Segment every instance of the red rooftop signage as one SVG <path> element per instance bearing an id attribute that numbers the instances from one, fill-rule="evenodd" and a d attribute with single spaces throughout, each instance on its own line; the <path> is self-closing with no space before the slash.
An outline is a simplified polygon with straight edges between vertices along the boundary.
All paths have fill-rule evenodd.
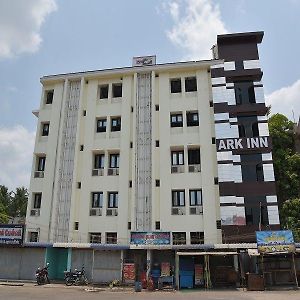
<path id="1" fill-rule="evenodd" d="M 22 245 L 23 243 L 23 237 L 24 227 L 23 225 L 9 224 L 0 224 L 0 245 Z"/>

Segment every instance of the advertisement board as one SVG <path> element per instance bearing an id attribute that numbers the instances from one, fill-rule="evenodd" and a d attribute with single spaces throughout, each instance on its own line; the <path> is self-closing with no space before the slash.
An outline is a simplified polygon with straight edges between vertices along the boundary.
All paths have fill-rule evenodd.
<path id="1" fill-rule="evenodd" d="M 204 285 L 204 280 L 203 265 L 199 264 L 195 264 L 195 285 Z"/>
<path id="2" fill-rule="evenodd" d="M 295 246 L 292 232 L 289 230 L 282 230 L 280 231 L 257 231 L 256 233 L 257 245 L 259 254 L 260 253 L 266 254 L 269 253 L 282 253 L 295 252 Z"/>
<path id="3" fill-rule="evenodd" d="M 134 282 L 135 280 L 135 267 L 134 263 L 124 263 L 123 266 L 123 278 L 125 282 L 130 283 Z"/>
<path id="4" fill-rule="evenodd" d="M 162 262 L 161 265 L 161 276 L 170 276 L 170 263 L 168 262 Z"/>
<path id="5" fill-rule="evenodd" d="M 130 242 L 131 244 L 140 245 L 169 245 L 170 243 L 170 232 L 131 232 L 131 238 Z"/>
<path id="6" fill-rule="evenodd" d="M 21 246 L 23 244 L 24 226 L 25 225 L 13 224 L 0 224 L 0 245 L 17 245 Z"/>

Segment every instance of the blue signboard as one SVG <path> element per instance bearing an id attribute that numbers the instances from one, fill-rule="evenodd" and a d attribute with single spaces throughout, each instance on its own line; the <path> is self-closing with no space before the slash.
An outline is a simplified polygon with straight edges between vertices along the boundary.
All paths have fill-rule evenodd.
<path id="1" fill-rule="evenodd" d="M 295 247 L 293 235 L 291 231 L 289 230 L 284 230 L 280 231 L 257 231 L 256 234 L 258 252 L 263 253 L 282 253 L 293 252 L 295 251 Z"/>
<path id="2" fill-rule="evenodd" d="M 139 245 L 169 245 L 170 243 L 170 232 L 131 232 L 131 239 L 130 243 L 132 244 Z"/>

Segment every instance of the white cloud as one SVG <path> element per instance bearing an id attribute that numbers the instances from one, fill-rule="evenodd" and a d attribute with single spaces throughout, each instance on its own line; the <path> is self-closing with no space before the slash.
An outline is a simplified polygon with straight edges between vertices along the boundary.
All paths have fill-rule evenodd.
<path id="1" fill-rule="evenodd" d="M 173 20 L 173 27 L 167 32 L 167 36 L 173 44 L 181 48 L 185 51 L 184 59 L 192 60 L 205 59 L 211 59 L 212 55 L 210 49 L 216 42 L 216 38 L 218 34 L 223 34 L 228 32 L 221 18 L 220 10 L 218 5 L 214 4 L 212 0 L 173 0 L 168 2 L 167 9 Z"/>
<path id="2" fill-rule="evenodd" d="M 266 96 L 266 101 L 267 105 L 271 105 L 271 114 L 280 113 L 286 115 L 289 119 L 293 120 L 293 111 L 295 116 L 296 121 L 298 120 L 300 113 L 300 103 L 299 99 L 300 91 L 300 79 L 296 81 L 296 82 L 289 86 L 281 88 L 277 90 Z"/>
<path id="3" fill-rule="evenodd" d="M 0 183 L 9 187 L 9 189 L 13 190 L 17 187 L 22 186 L 28 187 L 29 185 L 32 161 L 32 155 L 34 147 L 35 133 L 29 131 L 22 126 L 19 125 L 11 128 L 0 128 Z"/>
<path id="4" fill-rule="evenodd" d="M 55 0 L 2 0 L 0 3 L 0 58 L 6 58 L 25 53 L 35 53 L 39 48 L 42 40 L 40 33 L 41 26 L 49 14 L 57 9 Z"/>

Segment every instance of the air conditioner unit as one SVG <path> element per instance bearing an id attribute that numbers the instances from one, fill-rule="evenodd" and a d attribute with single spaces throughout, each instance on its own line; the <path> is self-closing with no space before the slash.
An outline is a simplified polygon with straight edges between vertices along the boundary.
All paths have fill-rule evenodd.
<path id="1" fill-rule="evenodd" d="M 90 216 L 102 216 L 102 209 L 100 208 L 92 208 L 94 209 L 90 209 Z"/>
<path id="2" fill-rule="evenodd" d="M 195 207 L 190 207 L 190 215 L 199 215 L 203 213 L 203 207 L 201 206 L 197 206 Z"/>
<path id="3" fill-rule="evenodd" d="M 34 177 L 37 178 L 44 178 L 44 171 L 35 171 L 34 173 Z"/>
<path id="4" fill-rule="evenodd" d="M 185 208 L 172 208 L 172 215 L 185 215 Z"/>
<path id="5" fill-rule="evenodd" d="M 109 168 L 108 171 L 108 175 L 113 176 L 119 175 L 119 168 Z"/>
<path id="6" fill-rule="evenodd" d="M 92 176 L 103 176 L 104 174 L 104 173 L 103 169 L 93 169 L 92 172 Z"/>
<path id="7" fill-rule="evenodd" d="M 40 209 L 32 209 L 30 212 L 30 216 L 40 216 Z"/>
<path id="8" fill-rule="evenodd" d="M 114 208 L 110 208 L 112 209 L 107 209 L 106 214 L 108 216 L 118 216 L 118 209 Z"/>
<path id="9" fill-rule="evenodd" d="M 188 169 L 189 167 L 189 172 L 201 172 L 201 168 L 200 164 L 198 165 L 189 165 L 189 166 Z"/>

